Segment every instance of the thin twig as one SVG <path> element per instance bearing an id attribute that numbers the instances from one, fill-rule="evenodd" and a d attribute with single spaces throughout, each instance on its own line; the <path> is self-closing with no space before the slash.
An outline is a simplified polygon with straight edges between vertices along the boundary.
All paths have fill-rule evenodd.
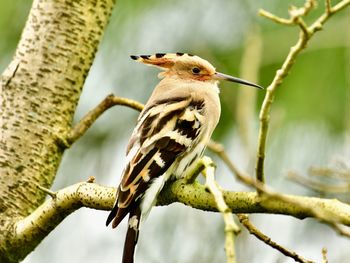
<path id="1" fill-rule="evenodd" d="M 204 156 L 202 159 L 202 162 L 205 168 L 202 173 L 206 176 L 206 186 L 213 195 L 219 211 L 223 216 L 225 224 L 225 249 L 226 253 L 227 263 L 232 263 L 236 262 L 235 247 L 235 236 L 240 232 L 240 228 L 235 224 L 232 213 L 230 209 L 227 205 L 224 199 L 221 187 L 217 183 L 215 180 L 215 165 L 209 157 Z"/>
<path id="2" fill-rule="evenodd" d="M 323 247 L 325 248 L 322 248 L 322 263 L 328 263 L 327 254 L 328 250 L 327 252 L 327 248 Z"/>
<path id="3" fill-rule="evenodd" d="M 326 177 L 338 179 L 345 181 L 350 181 L 350 167 L 343 167 L 345 168 L 337 167 L 320 167 L 312 166 L 308 169 L 308 173 L 312 176 Z"/>
<path id="4" fill-rule="evenodd" d="M 49 189 L 42 186 L 37 183 L 35 183 L 39 189 L 47 194 L 53 198 L 53 199 L 56 198 L 57 194 L 57 193 Z"/>
<path id="5" fill-rule="evenodd" d="M 284 25 L 294 25 L 293 21 L 291 19 L 287 19 L 279 17 L 265 10 L 261 9 L 259 11 L 259 15 L 271 20 L 274 22 Z"/>
<path id="6" fill-rule="evenodd" d="M 205 166 L 203 161 L 201 160 L 203 159 L 198 159 L 195 164 L 193 168 L 194 169 L 189 170 L 183 177 L 185 181 L 189 184 L 190 184 L 194 183 L 199 174 L 205 169 Z"/>
<path id="7" fill-rule="evenodd" d="M 273 241 L 270 237 L 267 236 L 254 226 L 249 220 L 249 219 L 248 215 L 244 214 L 237 214 L 237 216 L 242 225 L 249 231 L 249 233 L 253 235 L 268 245 L 275 249 L 279 251 L 286 256 L 292 258 L 297 262 L 304 263 L 313 263 L 314 261 L 307 260 L 302 257 L 295 252 L 287 249 Z"/>
<path id="8" fill-rule="evenodd" d="M 329 226 L 333 228 L 338 234 L 345 237 L 350 238 L 350 231 L 343 226 L 338 224 L 334 224 L 330 223 Z"/>
<path id="9" fill-rule="evenodd" d="M 112 95 L 109 95 L 100 103 L 92 110 L 85 115 L 72 129 L 68 135 L 66 139 L 68 146 L 72 144 L 82 136 L 91 126 L 97 119 L 101 115 L 108 109 L 116 105 L 121 105 L 129 107 L 139 111 L 143 110 L 143 104 L 133 100 Z"/>
<path id="10" fill-rule="evenodd" d="M 208 144 L 207 146 L 209 150 L 210 150 L 219 156 L 234 175 L 236 178 L 245 184 L 262 190 L 263 192 L 267 191 L 265 186 L 260 182 L 259 181 L 255 181 L 250 175 L 244 172 L 239 170 L 230 159 L 222 145 L 211 140 Z"/>
<path id="11" fill-rule="evenodd" d="M 269 126 L 269 117 L 276 90 L 281 84 L 288 74 L 300 52 L 306 47 L 308 42 L 313 35 L 322 28 L 324 24 L 330 17 L 332 15 L 341 10 L 350 4 L 350 0 L 344 0 L 340 2 L 332 8 L 328 6 L 325 11 L 312 25 L 308 26 L 303 22 L 302 17 L 307 14 L 313 7 L 316 1 L 307 0 L 303 8 L 292 10 L 290 19 L 283 19 L 264 11 L 260 11 L 261 15 L 281 24 L 287 25 L 294 24 L 298 25 L 301 29 L 302 34 L 300 34 L 298 41 L 291 49 L 287 57 L 279 70 L 278 69 L 272 82 L 267 89 L 267 91 L 261 108 L 259 117 L 260 123 L 257 152 L 256 175 L 257 180 L 264 182 L 264 166 L 267 134 Z"/>
<path id="12" fill-rule="evenodd" d="M 314 0 L 307 0 L 302 8 L 298 8 L 294 6 L 291 6 L 289 10 L 290 17 L 287 19 L 279 17 L 265 10 L 261 9 L 259 11 L 259 15 L 260 15 L 277 23 L 290 26 L 290 25 L 294 25 L 298 24 L 297 19 L 303 16 L 306 16 L 312 9 L 316 7 L 318 1 Z"/>
<path id="13" fill-rule="evenodd" d="M 325 6 L 327 14 L 328 14 L 332 13 L 331 0 L 325 0 Z"/>
<path id="14" fill-rule="evenodd" d="M 88 183 L 94 183 L 96 179 L 94 176 L 89 176 L 87 180 L 85 181 Z"/>
<path id="15" fill-rule="evenodd" d="M 350 192 L 350 184 L 346 183 L 334 185 L 327 183 L 323 183 L 313 180 L 310 179 L 304 176 L 302 176 L 295 172 L 291 171 L 287 173 L 287 178 L 299 184 L 315 191 L 317 191 L 323 193 L 346 193 Z"/>

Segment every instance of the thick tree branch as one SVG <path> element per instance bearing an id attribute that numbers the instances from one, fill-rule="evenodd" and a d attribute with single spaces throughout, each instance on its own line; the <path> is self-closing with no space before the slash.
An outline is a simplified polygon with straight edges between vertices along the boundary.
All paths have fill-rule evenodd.
<path id="1" fill-rule="evenodd" d="M 81 207 L 87 207 L 102 210 L 107 210 L 112 208 L 115 198 L 115 189 L 111 187 L 104 187 L 93 183 L 83 182 L 68 187 L 55 192 L 54 197 L 47 200 L 32 213 L 28 216 L 22 219 L 17 221 L 13 227 L 12 234 L 13 238 L 8 239 L 13 249 L 18 248 L 24 248 L 28 251 L 32 251 L 46 236 L 70 214 Z"/>
<path id="2" fill-rule="evenodd" d="M 318 207 L 326 215 L 328 215 L 333 218 L 332 220 L 345 225 L 350 226 L 350 206 L 335 199 L 324 199 L 320 198 L 281 194 L 282 199 L 269 199 L 263 198 L 253 192 L 239 192 L 223 191 L 224 197 L 226 203 L 233 213 L 256 213 L 279 214 L 289 215 L 301 219 L 308 217 L 314 217 L 314 214 L 310 207 Z M 158 205 L 167 205 L 177 201 L 192 207 L 206 211 L 217 211 L 215 201 L 211 195 L 211 194 L 206 191 L 204 186 L 196 182 L 192 184 L 186 184 L 186 182 L 182 180 L 178 180 L 164 189 L 158 199 Z M 301 207 L 297 204 L 304 202 L 305 206 Z M 293 200 L 297 203 L 292 203 L 287 200 Z"/>
<path id="3" fill-rule="evenodd" d="M 116 189 L 112 187 L 105 187 L 94 183 L 81 182 L 57 191 L 55 197 L 47 200 L 37 209 L 27 217 L 17 222 L 15 226 L 16 236 L 19 240 L 25 237 L 26 240 L 29 236 L 41 235 L 45 232 L 45 236 L 50 232 L 67 216 L 78 208 L 85 207 L 101 210 L 110 210 L 114 204 Z"/>
<path id="4" fill-rule="evenodd" d="M 76 210 L 82 207 L 87 207 L 102 210 L 107 210 L 112 208 L 115 198 L 115 189 L 111 187 L 104 187 L 94 183 L 81 182 L 55 192 L 54 198 L 51 198 L 47 200 L 32 213 L 28 216 L 22 219 L 17 221 L 12 230 L 13 239 L 9 239 L 12 248 L 24 248 L 28 251 L 32 251 L 47 235 L 69 215 Z"/>
<path id="5" fill-rule="evenodd" d="M 106 187 L 94 183 L 82 182 L 60 190 L 56 192 L 56 198 L 52 198 L 47 200 L 29 216 L 20 220 L 15 224 L 14 231 L 15 241 L 17 245 L 24 245 L 29 246 L 32 241 L 39 242 L 38 239 L 43 238 L 47 235 L 66 217 L 74 211 L 82 207 L 86 207 L 101 210 L 108 210 L 112 209 L 115 199 L 116 188 Z M 340 202 L 335 199 L 326 199 L 310 197 L 287 195 L 280 195 L 287 199 L 295 200 L 299 203 L 304 203 L 305 207 L 301 207 L 297 205 L 283 200 L 262 198 L 255 192 L 241 192 L 223 191 L 224 200 L 229 208 L 233 213 L 253 213 L 280 214 L 292 216 L 301 219 L 315 216 L 308 207 L 318 207 L 326 214 L 333 217 L 335 222 L 350 226 L 350 205 L 345 204 Z M 218 212 L 217 204 L 213 195 L 207 191 L 205 186 L 198 183 L 187 184 L 185 178 L 166 185 L 159 197 L 157 205 L 164 206 L 175 202 L 179 202 L 192 207 L 206 211 Z"/>

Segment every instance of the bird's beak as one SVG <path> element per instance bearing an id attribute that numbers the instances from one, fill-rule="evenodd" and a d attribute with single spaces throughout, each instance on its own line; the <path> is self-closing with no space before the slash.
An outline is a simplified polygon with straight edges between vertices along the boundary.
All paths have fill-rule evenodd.
<path id="1" fill-rule="evenodd" d="M 222 73 L 216 72 L 214 75 L 214 79 L 220 80 L 224 80 L 239 83 L 245 85 L 251 86 L 259 89 L 263 89 L 264 88 L 260 86 L 251 82 L 238 78 L 228 75 Z"/>

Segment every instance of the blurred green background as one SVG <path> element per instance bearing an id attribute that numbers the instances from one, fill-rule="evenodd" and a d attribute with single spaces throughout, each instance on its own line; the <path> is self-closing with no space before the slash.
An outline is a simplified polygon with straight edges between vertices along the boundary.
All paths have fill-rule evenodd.
<path id="1" fill-rule="evenodd" d="M 129 59 L 130 54 L 151 54 L 159 52 L 188 52 L 209 60 L 221 72 L 255 81 L 266 88 L 298 37 L 298 29 L 279 25 L 258 16 L 259 7 L 287 18 L 288 5 L 301 5 L 305 1 L 257 1 L 217 0 L 131 1 L 119 0 L 116 6 L 84 88 L 75 118 L 78 120 L 110 93 L 135 99 L 144 103 L 158 81 L 156 69 L 145 67 Z M 311 166 L 349 167 L 350 147 L 350 11 L 345 10 L 331 19 L 326 25 L 310 42 L 308 47 L 299 57 L 290 73 L 277 92 L 271 114 L 271 127 L 269 132 L 266 165 L 267 182 L 279 191 L 288 193 L 332 197 L 349 201 L 349 192 L 338 195 L 325 194 L 307 189 L 287 179 L 287 173 L 292 170 L 306 177 Z M 166 208 L 155 208 L 142 228 L 137 255 L 138 262 L 225 262 L 224 246 L 223 225 L 220 215 L 195 210 L 176 203 Z M 93 174 L 98 182 L 107 185 L 117 185 L 122 171 L 125 148 L 137 117 L 137 112 L 126 108 L 115 107 L 103 115 L 81 140 L 65 153 L 53 190 L 84 180 Z M 67 218 L 24 262 L 101 262 L 118 262 L 121 255 L 125 226 L 113 231 L 104 227 L 106 212 L 82 209 Z M 253 174 L 254 154 L 257 139 L 258 123 L 258 114 L 265 92 L 252 90 L 228 83 L 221 83 L 222 117 L 213 137 L 224 145 L 238 165 Z M 289 217 L 265 215 L 253 215 L 253 222 L 276 241 L 313 260 L 321 261 L 321 247 L 329 248 L 329 262 L 344 262 L 349 258 L 348 241 L 339 237 L 327 227 L 309 219 L 301 221 Z M 0 67 L 3 72 L 13 56 L 31 5 L 31 1 L 17 0 L 1 0 L 0 5 Z M 238 262 L 293 262 L 243 232 L 237 239 Z M 234 190 L 248 189 L 234 181 L 222 163 L 214 157 L 218 164 L 218 179 L 224 188 Z M 322 0 L 306 21 L 311 22 L 324 11 Z M 243 68 L 244 52 L 248 52 L 246 64 L 247 74 Z M 250 67 L 259 66 L 257 74 L 249 71 Z M 248 110 L 242 115 L 239 110 L 246 106 Z"/>

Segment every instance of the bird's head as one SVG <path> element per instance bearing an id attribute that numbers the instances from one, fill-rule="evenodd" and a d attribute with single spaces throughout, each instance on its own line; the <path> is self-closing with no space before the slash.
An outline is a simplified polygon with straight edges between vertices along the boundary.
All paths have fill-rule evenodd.
<path id="1" fill-rule="evenodd" d="M 209 82 L 216 82 L 221 80 L 225 80 L 238 83 L 245 85 L 251 86 L 262 89 L 262 87 L 256 84 L 249 82 L 245 80 L 217 72 L 214 67 L 207 61 L 197 56 L 185 53 L 157 53 L 153 55 L 149 55 L 131 56 L 132 59 L 143 63 L 148 65 L 155 66 L 164 70 L 164 71 L 159 74 L 160 77 L 177 77 L 185 80 L 189 80 Z"/>

